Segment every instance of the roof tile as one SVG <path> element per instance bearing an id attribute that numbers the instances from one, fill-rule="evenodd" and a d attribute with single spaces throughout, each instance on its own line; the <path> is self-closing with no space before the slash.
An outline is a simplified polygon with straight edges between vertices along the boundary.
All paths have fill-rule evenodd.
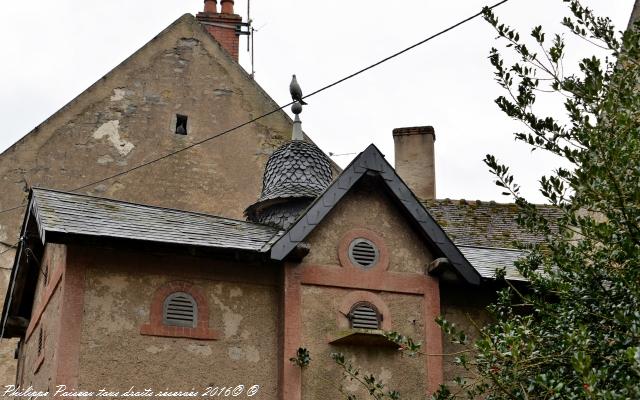
<path id="1" fill-rule="evenodd" d="M 423 202 L 428 211 L 444 230 L 451 239 L 458 245 L 479 246 L 501 248 L 515 248 L 517 242 L 528 244 L 540 242 L 543 238 L 539 235 L 534 234 L 519 226 L 516 221 L 518 210 L 514 203 L 506 204 L 491 202 L 456 200 L 428 200 Z M 560 210 L 551 206 L 538 205 L 540 212 L 545 216 L 553 220 L 560 216 Z"/>
<path id="2" fill-rule="evenodd" d="M 67 233 L 91 236 L 111 237 L 146 241 L 254 251 L 266 251 L 268 242 L 281 232 L 269 226 L 208 215 L 171 209 L 142 205 L 95 197 L 33 188 L 32 209 L 37 217 L 39 230 L 43 233 L 52 232 Z"/>

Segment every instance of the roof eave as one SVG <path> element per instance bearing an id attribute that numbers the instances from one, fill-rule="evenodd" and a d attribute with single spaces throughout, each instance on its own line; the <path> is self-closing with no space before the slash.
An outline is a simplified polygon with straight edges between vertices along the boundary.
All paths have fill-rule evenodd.
<path id="1" fill-rule="evenodd" d="M 5 330 L 8 318 L 12 317 L 11 312 L 13 310 L 17 300 L 14 296 L 14 291 L 18 277 L 19 278 L 24 280 L 25 276 L 20 269 L 21 256 L 24 251 L 24 239 L 27 235 L 28 222 L 30 217 L 33 204 L 33 190 L 30 190 L 27 205 L 20 232 L 20 238 L 11 271 L 7 290 L 4 301 L 2 315 L 0 321 L 2 328 L 0 338 L 13 337 L 13 335 L 9 336 L 5 336 L 9 333 Z M 21 273 L 20 277 L 17 273 Z"/>

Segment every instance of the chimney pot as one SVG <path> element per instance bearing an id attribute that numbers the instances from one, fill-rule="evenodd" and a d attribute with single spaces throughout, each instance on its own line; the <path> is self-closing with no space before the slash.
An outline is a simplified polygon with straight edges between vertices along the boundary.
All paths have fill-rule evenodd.
<path id="1" fill-rule="evenodd" d="M 393 130 L 394 145 L 395 151 L 395 170 L 419 199 L 435 199 L 436 194 L 435 175 L 434 145 L 435 139 L 435 132 L 433 126 L 421 126 L 419 127 L 409 127 L 397 128 Z"/>
<path id="2" fill-rule="evenodd" d="M 207 13 L 212 14 L 216 14 L 217 12 L 217 1 L 215 0 L 205 0 L 204 3 L 204 12 Z"/>
<path id="3" fill-rule="evenodd" d="M 234 14 L 234 0 L 221 0 L 221 13 L 224 14 Z"/>

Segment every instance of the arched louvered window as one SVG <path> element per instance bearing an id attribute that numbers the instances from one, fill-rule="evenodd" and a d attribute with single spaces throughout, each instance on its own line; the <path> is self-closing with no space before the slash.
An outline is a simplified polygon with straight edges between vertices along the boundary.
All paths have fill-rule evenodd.
<path id="1" fill-rule="evenodd" d="M 380 329 L 382 317 L 377 308 L 373 304 L 366 302 L 359 302 L 354 305 L 348 315 L 350 322 L 351 328 L 370 329 Z"/>
<path id="2" fill-rule="evenodd" d="M 195 300 L 190 294 L 183 292 L 175 292 L 166 297 L 164 302 L 163 313 L 163 323 L 170 326 L 191 327 L 195 328 L 197 325 L 197 319 L 198 315 L 197 304 Z"/>

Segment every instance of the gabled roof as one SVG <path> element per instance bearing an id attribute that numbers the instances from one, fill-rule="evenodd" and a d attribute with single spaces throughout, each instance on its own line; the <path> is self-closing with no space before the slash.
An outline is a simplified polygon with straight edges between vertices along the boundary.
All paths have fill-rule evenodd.
<path id="1" fill-rule="evenodd" d="M 423 202 L 427 209 L 449 236 L 457 245 L 476 246 L 491 248 L 515 248 L 516 241 L 523 244 L 532 244 L 541 242 L 543 237 L 533 233 L 517 224 L 518 207 L 514 204 L 504 204 L 492 202 L 487 202 L 443 199 L 445 200 L 428 200 Z M 538 211 L 552 222 L 560 217 L 561 210 L 549 205 L 538 205 Z"/>
<path id="2" fill-rule="evenodd" d="M 102 198 L 43 189 L 33 188 L 29 208 L 36 221 L 41 241 L 44 243 L 49 234 L 69 234 L 90 237 L 105 237 L 162 243 L 259 252 L 264 252 L 279 230 L 268 226 L 203 214 L 178 210 L 130 203 Z"/>
<path id="3" fill-rule="evenodd" d="M 446 257 L 460 276 L 468 282 L 474 284 L 480 284 L 480 275 L 471 265 L 453 242 L 431 216 L 385 159 L 382 153 L 372 144 L 355 158 L 351 163 L 337 178 L 322 195 L 317 198 L 287 231 L 277 239 L 271 248 L 271 258 L 275 260 L 282 260 L 318 226 L 324 218 L 363 176 L 368 175 L 378 176 L 390 194 L 397 202 L 410 220 L 417 226 L 429 245 L 431 251 L 435 253 L 436 257 Z"/>

